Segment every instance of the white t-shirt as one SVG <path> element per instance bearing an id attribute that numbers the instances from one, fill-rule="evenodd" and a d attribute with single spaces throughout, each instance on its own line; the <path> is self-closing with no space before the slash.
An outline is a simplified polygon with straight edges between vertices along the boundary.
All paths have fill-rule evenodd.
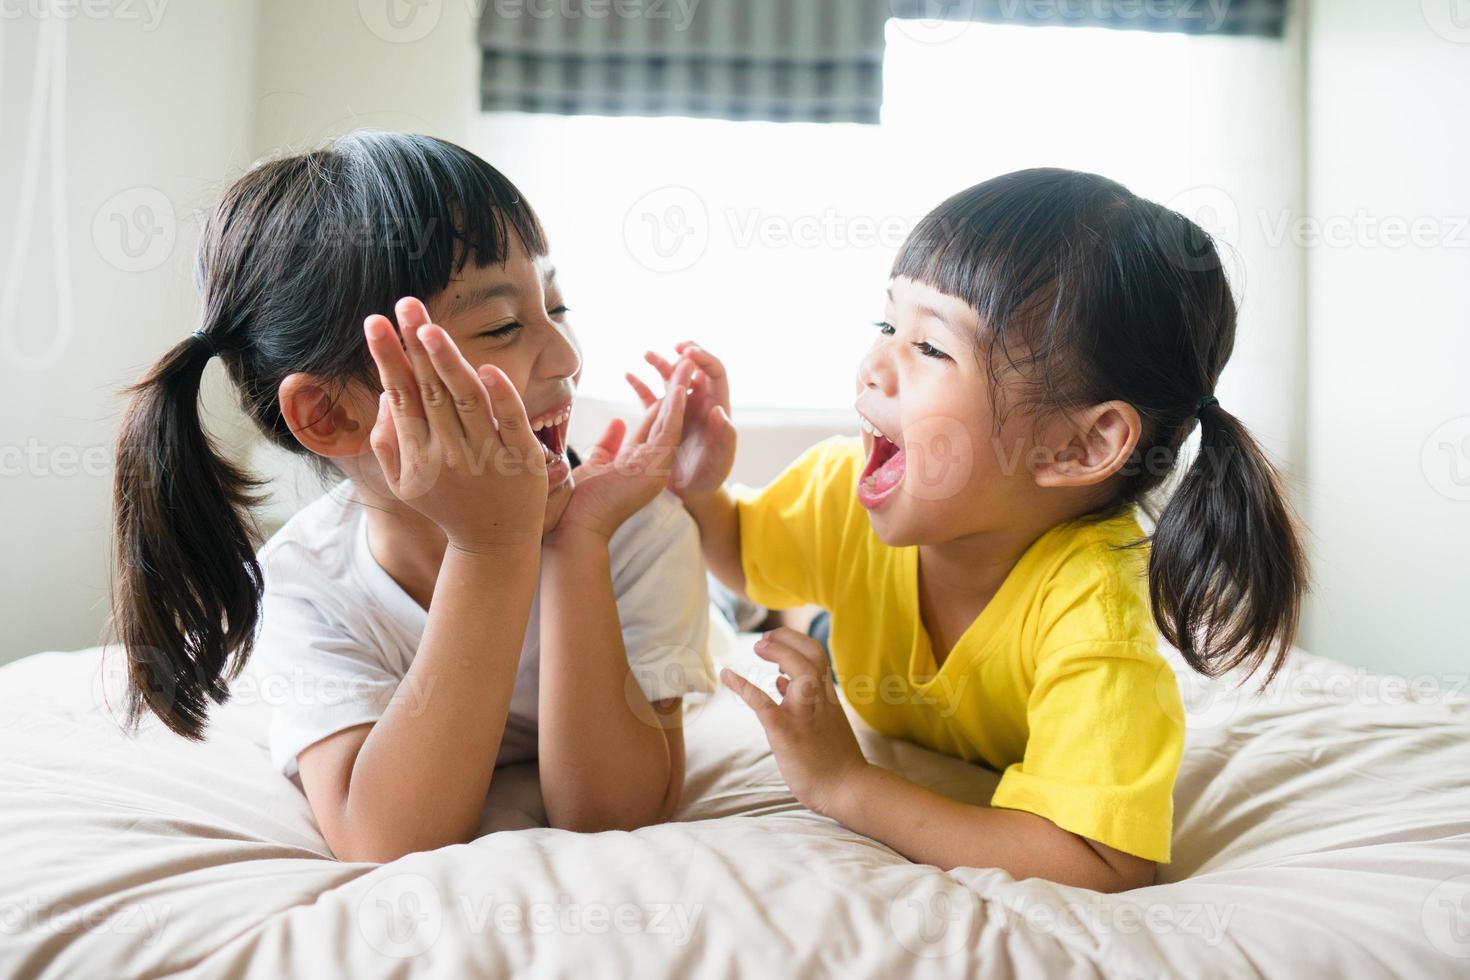
<path id="1" fill-rule="evenodd" d="M 351 481 L 345 481 L 295 515 L 260 550 L 265 587 L 257 640 L 244 670 L 231 686 L 235 699 L 270 705 L 269 744 L 273 761 L 287 777 L 296 775 L 298 753 L 329 735 L 360 724 L 375 722 L 397 697 L 416 710 L 431 705 L 432 681 L 421 691 L 403 681 L 420 642 L 429 614 L 381 568 L 369 549 L 364 509 Z M 697 527 L 674 496 L 666 491 L 619 527 L 609 543 L 612 584 L 631 672 L 648 701 L 714 691 L 714 680 L 707 647 L 710 612 Z M 538 584 L 529 617 L 497 765 L 536 759 L 540 588 Z"/>

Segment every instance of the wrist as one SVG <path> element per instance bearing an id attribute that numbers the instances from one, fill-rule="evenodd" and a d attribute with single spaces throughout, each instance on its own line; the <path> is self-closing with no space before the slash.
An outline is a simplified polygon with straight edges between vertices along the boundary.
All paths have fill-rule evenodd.
<path id="1" fill-rule="evenodd" d="M 732 498 L 726 486 L 723 483 L 712 491 L 692 492 L 686 491 L 682 492 L 676 491 L 686 509 L 697 522 L 703 523 L 706 518 L 730 502 Z"/>
<path id="2" fill-rule="evenodd" d="M 509 534 L 493 540 L 484 540 L 457 538 L 448 539 L 443 560 L 453 560 L 465 564 L 496 564 L 539 555 L 541 539 L 539 531 L 532 530 L 519 534 Z"/>
<path id="3" fill-rule="evenodd" d="M 562 523 L 547 533 L 543 540 L 543 549 L 550 557 L 579 556 L 607 552 L 612 532 L 596 527 L 574 523 Z"/>
<path id="4" fill-rule="evenodd" d="M 864 759 L 831 775 L 827 791 L 823 794 L 822 805 L 817 809 L 821 814 L 850 826 L 861 811 L 864 800 L 868 798 L 872 785 L 873 777 L 882 771 Z"/>

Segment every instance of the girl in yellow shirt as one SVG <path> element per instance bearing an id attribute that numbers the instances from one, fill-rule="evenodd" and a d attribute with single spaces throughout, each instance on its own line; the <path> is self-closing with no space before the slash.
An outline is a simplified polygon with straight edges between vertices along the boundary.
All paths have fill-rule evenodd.
<path id="1" fill-rule="evenodd" d="M 1271 465 L 1242 424 L 1212 396 L 1233 347 L 1237 311 L 1214 244 L 1195 223 L 1103 177 L 1056 169 L 1034 169 L 994 178 L 949 198 L 917 226 L 895 260 L 884 319 L 856 374 L 862 441 L 831 440 L 811 449 L 763 491 L 727 489 L 735 444 L 725 371 L 717 358 L 690 342 L 677 345 L 678 365 L 650 353 L 662 375 L 694 369 L 681 447 L 670 482 L 700 526 L 708 565 L 726 585 L 773 609 L 813 603 L 831 610 L 830 654 L 838 681 L 854 711 L 880 731 L 991 767 L 1003 774 L 989 808 L 954 801 L 866 762 L 836 696 L 823 647 L 791 629 L 777 629 L 759 639 L 756 652 L 779 667 L 779 702 L 728 669 L 721 679 L 753 708 L 766 730 L 784 777 L 802 803 L 923 863 L 990 867 L 1108 892 L 1144 886 L 1169 857 L 1172 788 L 1182 751 L 1184 722 L 1174 675 L 1156 649 L 1159 632 L 1201 673 L 1280 666 L 1294 635 L 1307 572 L 1297 531 Z M 1198 422 L 1202 445 L 1146 539 L 1134 515 L 1174 471 L 1179 448 Z"/>

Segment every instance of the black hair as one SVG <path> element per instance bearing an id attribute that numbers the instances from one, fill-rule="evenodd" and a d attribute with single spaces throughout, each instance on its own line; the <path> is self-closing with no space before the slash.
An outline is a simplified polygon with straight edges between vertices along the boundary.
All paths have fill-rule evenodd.
<path id="1" fill-rule="evenodd" d="M 1213 239 L 1194 222 L 1099 175 L 1040 167 L 999 176 L 950 197 L 918 224 L 898 253 L 892 272 L 964 300 L 980 314 L 976 350 L 1018 403 L 1049 410 L 1122 399 L 1138 410 L 1143 433 L 1118 482 L 1116 495 L 1095 517 L 1139 505 L 1153 513 L 1152 497 L 1175 469 L 1181 447 L 1199 419 L 1200 451 L 1158 514 L 1148 562 L 1150 601 L 1161 632 L 1192 667 L 1212 677 L 1244 664 L 1249 673 L 1269 658 L 1268 682 L 1285 659 L 1297 628 L 1308 572 L 1298 529 L 1274 468 L 1242 422 L 1210 399 L 1234 345 L 1238 310 Z"/>
<path id="2" fill-rule="evenodd" d="M 394 304 L 402 296 L 428 297 L 443 291 L 469 260 L 480 266 L 505 263 L 514 236 L 533 257 L 547 254 L 545 235 L 534 211 L 507 178 L 468 150 L 428 136 L 357 131 L 310 151 L 258 163 L 231 185 L 204 226 L 196 264 L 203 308 L 199 334 L 175 345 L 133 386 L 117 446 L 114 498 L 115 548 L 111 632 L 126 649 L 129 664 L 128 723 L 133 727 L 148 710 L 181 736 L 202 738 L 210 702 L 222 704 L 253 643 L 263 585 L 250 513 L 262 484 L 223 456 L 202 428 L 198 404 L 202 373 L 217 351 L 246 413 L 268 441 L 330 467 L 299 444 L 281 413 L 277 390 L 288 374 L 306 372 L 335 385 L 381 387 L 361 327 L 373 312 L 392 317 Z"/>

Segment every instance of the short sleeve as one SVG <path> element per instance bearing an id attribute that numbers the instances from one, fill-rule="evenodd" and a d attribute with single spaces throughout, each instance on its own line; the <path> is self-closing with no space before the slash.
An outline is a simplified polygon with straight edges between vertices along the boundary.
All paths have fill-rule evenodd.
<path id="1" fill-rule="evenodd" d="M 231 687 L 233 701 L 254 701 L 270 708 L 269 747 L 273 763 L 287 776 L 296 775 L 298 753 L 326 737 L 356 725 L 376 723 L 395 699 L 414 696 L 389 669 L 376 651 L 327 619 L 309 600 L 267 592 L 262 601 L 262 624 L 245 672 Z"/>
<path id="2" fill-rule="evenodd" d="M 1147 860 L 1166 862 L 1170 859 L 1173 786 L 1184 747 L 1183 713 L 1173 672 L 1154 647 L 1138 640 L 1075 643 L 1041 659 L 1026 712 L 1029 734 L 1023 760 L 1006 768 L 991 805 L 1033 812 L 1074 833 Z"/>
<path id="3" fill-rule="evenodd" d="M 679 697 L 692 693 L 710 693 L 716 688 L 708 650 L 709 602 L 701 545 L 696 525 L 679 502 L 666 491 L 620 530 L 613 543 L 617 553 L 612 575 L 625 651 L 632 675 L 649 702 Z"/>
<path id="4" fill-rule="evenodd" d="M 864 462 L 861 445 L 848 438 L 833 438 L 810 448 L 765 488 L 737 492 L 741 556 L 748 598 L 762 605 L 778 609 L 808 604 L 831 608 L 840 553 L 856 503 L 856 486 Z"/>

